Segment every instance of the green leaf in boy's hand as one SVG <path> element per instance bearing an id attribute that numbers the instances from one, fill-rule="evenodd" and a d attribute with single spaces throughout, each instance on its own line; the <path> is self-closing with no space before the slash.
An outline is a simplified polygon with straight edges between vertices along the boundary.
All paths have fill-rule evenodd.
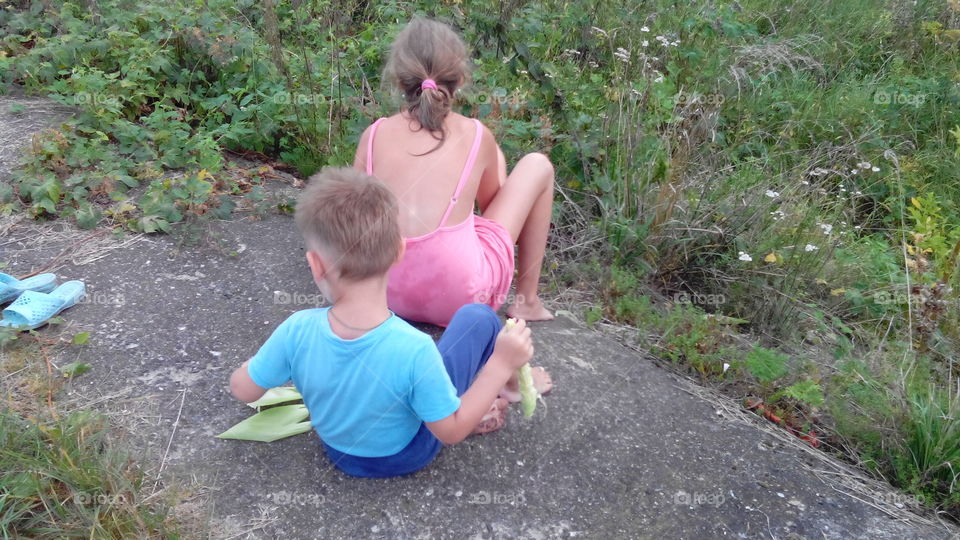
<path id="1" fill-rule="evenodd" d="M 247 404 L 249 407 L 259 409 L 259 408 L 282 403 L 298 401 L 302 401 L 302 396 L 295 387 L 289 386 L 284 386 L 268 389 L 261 398 L 256 401 Z"/>

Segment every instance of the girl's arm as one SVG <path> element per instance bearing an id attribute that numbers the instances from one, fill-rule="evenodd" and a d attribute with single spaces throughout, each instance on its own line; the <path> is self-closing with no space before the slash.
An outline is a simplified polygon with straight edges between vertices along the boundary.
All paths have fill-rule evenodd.
<path id="1" fill-rule="evenodd" d="M 479 182 L 476 199 L 481 215 L 485 212 L 487 207 L 501 187 L 507 176 L 505 160 L 501 151 L 492 133 L 485 126 L 482 132 L 483 139 L 481 145 L 479 162 L 485 165 Z"/>

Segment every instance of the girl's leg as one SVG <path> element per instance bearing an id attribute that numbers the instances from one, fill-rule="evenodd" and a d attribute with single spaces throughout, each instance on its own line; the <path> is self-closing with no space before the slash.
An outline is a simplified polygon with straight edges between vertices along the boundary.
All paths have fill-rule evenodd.
<path id="1" fill-rule="evenodd" d="M 459 396 L 463 395 L 491 355 L 501 326 L 499 318 L 489 306 L 482 304 L 468 304 L 458 310 L 437 344 L 446 369 Z M 501 391 L 502 402 L 495 401 L 481 426 L 489 420 L 498 427 L 503 423 L 502 413 L 508 403 L 520 402 L 519 380 L 515 371 Z M 534 386 L 540 394 L 548 394 L 553 386 L 552 378 L 544 367 L 532 367 Z"/>
<path id="2" fill-rule="evenodd" d="M 447 371 L 459 396 L 466 392 L 475 377 L 491 355 L 501 326 L 499 318 L 491 308 L 483 304 L 467 304 L 456 312 L 437 344 Z"/>
<path id="3" fill-rule="evenodd" d="M 551 217 L 554 192 L 554 169 L 546 155 L 531 152 L 522 158 L 502 184 L 500 189 L 488 205 L 483 216 L 497 222 L 505 228 L 518 245 L 518 275 L 516 288 L 517 294 L 516 300 L 507 310 L 508 315 L 526 320 L 549 320 L 554 317 L 542 304 L 537 293 Z M 498 158 L 498 168 L 502 158 L 502 152 Z M 501 170 L 505 172 L 505 161 Z"/>
<path id="4" fill-rule="evenodd" d="M 495 342 L 501 326 L 499 318 L 489 306 L 482 304 L 469 304 L 460 308 L 455 314 L 438 342 L 438 347 L 446 369 L 459 397 L 465 393 L 494 350 Z M 481 420 L 473 433 L 486 433 L 497 430 L 504 425 L 509 401 L 498 397 L 491 405 L 490 409 Z"/>

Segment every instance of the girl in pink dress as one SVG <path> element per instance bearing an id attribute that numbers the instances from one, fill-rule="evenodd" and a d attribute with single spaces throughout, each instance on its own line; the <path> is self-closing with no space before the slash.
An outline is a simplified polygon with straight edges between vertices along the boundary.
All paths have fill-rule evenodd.
<path id="1" fill-rule="evenodd" d="M 400 200 L 401 230 L 406 240 L 406 254 L 389 275 L 388 297 L 391 308 L 401 317 L 446 326 L 456 309 L 467 303 L 482 302 L 496 309 L 507 300 L 514 271 L 514 244 L 518 245 L 516 295 L 507 310 L 508 315 L 530 321 L 553 319 L 538 297 L 537 290 L 551 216 L 554 180 L 553 166 L 545 155 L 534 152 L 523 157 L 508 176 L 504 158 L 491 132 L 481 122 L 450 111 L 454 94 L 468 79 L 468 59 L 463 42 L 451 28 L 437 21 L 414 18 L 396 38 L 383 76 L 396 85 L 404 94 L 404 106 L 398 114 L 378 120 L 362 134 L 353 166 L 377 177 L 392 189 Z M 481 214 L 474 215 L 474 201 Z"/>
<path id="2" fill-rule="evenodd" d="M 546 156 L 539 153 L 526 154 L 507 175 L 504 156 L 491 132 L 481 122 L 450 111 L 454 95 L 469 80 L 468 57 L 464 42 L 448 25 L 417 17 L 404 28 L 393 43 L 384 74 L 385 81 L 402 91 L 404 100 L 401 112 L 376 121 L 361 135 L 353 166 L 378 178 L 396 194 L 400 204 L 400 224 L 407 248 L 402 260 L 391 269 L 388 280 L 388 304 L 400 317 L 445 326 L 458 308 L 469 303 L 483 303 L 497 309 L 509 299 L 507 315 L 528 321 L 549 320 L 554 317 L 542 304 L 537 291 L 551 216 L 554 188 L 554 168 Z M 517 274 L 516 296 L 508 298 L 514 270 Z M 537 370 L 538 387 L 546 384 L 546 374 Z M 514 268 L 514 245 L 519 247 Z"/>

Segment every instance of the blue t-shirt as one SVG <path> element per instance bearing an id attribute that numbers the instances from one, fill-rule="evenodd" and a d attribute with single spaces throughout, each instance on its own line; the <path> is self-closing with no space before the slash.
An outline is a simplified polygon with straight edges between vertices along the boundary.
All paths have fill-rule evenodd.
<path id="1" fill-rule="evenodd" d="M 314 428 L 328 445 L 344 453 L 362 457 L 378 457 L 396 454 L 411 441 L 423 422 L 438 421 L 452 414 L 459 408 L 460 400 L 444 366 L 440 353 L 432 339 L 393 314 L 384 323 L 357 339 L 345 340 L 334 334 L 329 326 L 328 307 L 298 311 L 282 322 L 247 365 L 252 381 L 264 388 L 280 386 L 291 380 L 303 396 Z"/>

